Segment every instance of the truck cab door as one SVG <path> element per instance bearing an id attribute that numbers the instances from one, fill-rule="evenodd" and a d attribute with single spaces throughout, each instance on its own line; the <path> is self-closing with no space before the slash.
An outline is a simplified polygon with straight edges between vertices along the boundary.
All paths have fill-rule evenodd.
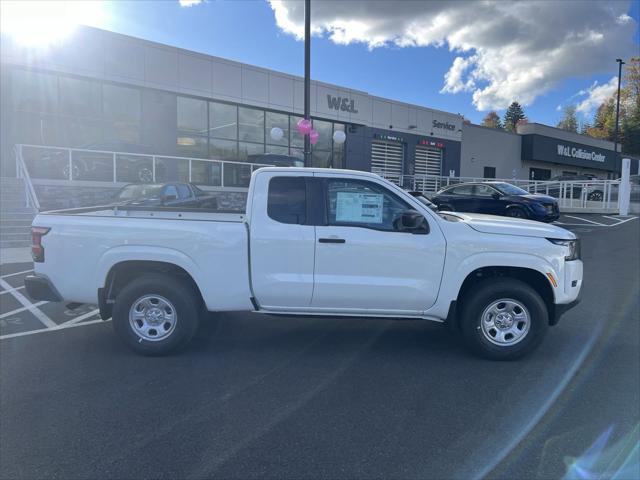
<path id="1" fill-rule="evenodd" d="M 254 185 L 251 203 L 249 237 L 250 276 L 254 297 L 262 309 L 292 309 L 309 306 L 312 297 L 315 241 L 315 228 L 310 220 L 309 208 L 307 202 L 309 185 L 307 180 L 313 179 L 313 175 L 295 171 L 290 173 L 280 172 L 275 173 L 269 172 L 257 173 L 254 178 Z"/>
<path id="2" fill-rule="evenodd" d="M 326 176 L 324 180 L 324 201 L 319 205 L 325 212 L 325 222 L 316 226 L 315 284 L 311 306 L 314 310 L 338 313 L 405 315 L 419 315 L 434 304 L 437 298 L 445 259 L 445 239 L 435 221 L 424 214 L 429 230 L 413 233 L 402 228 L 399 221 L 404 211 L 417 209 L 383 184 L 368 180 Z"/>

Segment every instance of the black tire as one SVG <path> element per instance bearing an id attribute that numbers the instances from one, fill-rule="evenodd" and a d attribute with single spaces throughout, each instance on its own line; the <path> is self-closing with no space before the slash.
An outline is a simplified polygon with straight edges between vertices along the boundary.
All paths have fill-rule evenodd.
<path id="1" fill-rule="evenodd" d="M 510 207 L 507 211 L 506 213 L 508 217 L 527 219 L 529 218 L 527 212 L 523 209 L 519 207 Z"/>
<path id="2" fill-rule="evenodd" d="M 602 201 L 603 197 L 603 192 L 599 190 L 592 191 L 594 192 L 589 193 L 588 198 L 589 201 Z"/>
<path id="3" fill-rule="evenodd" d="M 482 357 L 494 360 L 511 360 L 519 358 L 531 352 L 541 344 L 549 326 L 549 316 L 546 304 L 537 292 L 531 287 L 522 281 L 511 278 L 493 278 L 484 281 L 476 286 L 462 301 L 462 307 L 460 313 L 460 327 L 465 344 L 472 352 Z M 503 299 L 511 299 L 523 305 L 529 318 L 529 329 L 516 344 L 509 345 L 498 345 L 489 340 L 482 327 L 483 313 L 494 303 Z"/>
<path id="4" fill-rule="evenodd" d="M 112 316 L 114 329 L 123 342 L 136 352 L 145 355 L 155 356 L 166 355 L 178 351 L 187 345 L 196 332 L 204 309 L 200 297 L 188 283 L 165 274 L 146 274 L 135 279 L 125 286 L 116 297 Z M 162 297 L 170 302 L 175 318 L 174 326 L 163 338 L 152 340 L 143 338 L 134 329 L 129 319 L 130 311 L 140 298 L 154 295 Z"/>
<path id="5" fill-rule="evenodd" d="M 440 204 L 438 207 L 438 211 L 447 211 L 454 212 L 455 210 L 452 205 L 448 204 Z"/>

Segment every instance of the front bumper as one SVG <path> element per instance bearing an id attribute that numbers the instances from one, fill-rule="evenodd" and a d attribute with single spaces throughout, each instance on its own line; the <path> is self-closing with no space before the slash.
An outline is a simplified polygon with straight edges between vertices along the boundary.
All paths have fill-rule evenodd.
<path id="1" fill-rule="evenodd" d="M 564 304 L 555 304 L 552 313 L 551 317 L 549 319 L 549 325 L 555 325 L 559 322 L 560 318 L 564 313 L 573 308 L 580 303 L 581 299 L 577 298 L 570 303 Z"/>
<path id="2" fill-rule="evenodd" d="M 34 275 L 27 275 L 25 278 L 25 289 L 30 297 L 35 300 L 42 300 L 46 301 L 59 302 L 63 300 L 61 296 L 51 282 L 46 276 L 36 274 Z"/>

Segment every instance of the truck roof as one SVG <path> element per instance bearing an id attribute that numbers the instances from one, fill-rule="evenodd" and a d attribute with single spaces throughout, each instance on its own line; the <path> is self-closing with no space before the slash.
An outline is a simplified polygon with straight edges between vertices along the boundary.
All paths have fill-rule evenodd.
<path id="1" fill-rule="evenodd" d="M 255 172 L 288 172 L 321 173 L 344 174 L 356 174 L 362 176 L 366 176 L 374 178 L 381 178 L 380 176 L 374 173 L 364 171 L 344 169 L 319 168 L 317 167 L 277 167 L 264 167 L 260 168 Z"/>

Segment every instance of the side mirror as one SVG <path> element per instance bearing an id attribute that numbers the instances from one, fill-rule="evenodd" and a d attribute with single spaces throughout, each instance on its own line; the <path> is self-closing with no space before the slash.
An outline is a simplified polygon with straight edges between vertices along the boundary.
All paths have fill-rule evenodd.
<path id="1" fill-rule="evenodd" d="M 428 224 L 425 219 L 423 215 L 418 212 L 414 210 L 409 210 L 402 212 L 402 213 L 399 219 L 399 230 L 403 231 L 407 231 L 413 233 L 429 233 Z"/>
<path id="2" fill-rule="evenodd" d="M 501 198 L 501 194 L 496 192 L 492 194 L 492 198 L 496 200 L 497 200 Z"/>

